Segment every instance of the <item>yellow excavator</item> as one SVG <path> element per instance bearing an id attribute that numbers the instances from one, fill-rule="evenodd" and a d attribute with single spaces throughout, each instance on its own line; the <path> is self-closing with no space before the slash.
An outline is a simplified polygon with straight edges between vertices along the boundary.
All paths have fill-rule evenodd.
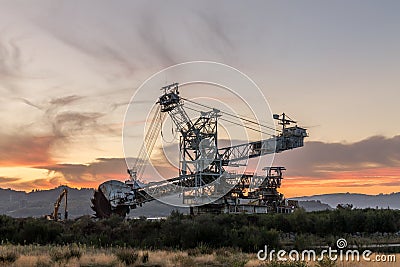
<path id="1" fill-rule="evenodd" d="M 68 192 L 67 188 L 64 188 L 54 204 L 54 210 L 52 214 L 46 216 L 46 217 L 48 220 L 59 221 L 61 220 L 61 213 L 58 213 L 61 202 L 64 196 L 65 200 L 65 207 L 64 216 L 64 220 L 67 220 L 68 216 L 68 211 L 67 200 Z"/>

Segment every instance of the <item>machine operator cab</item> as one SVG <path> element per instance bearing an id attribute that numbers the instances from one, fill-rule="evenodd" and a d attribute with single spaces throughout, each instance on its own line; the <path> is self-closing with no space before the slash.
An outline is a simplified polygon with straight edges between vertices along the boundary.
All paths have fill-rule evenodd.
<path id="1" fill-rule="evenodd" d="M 159 101 L 158 102 L 161 106 L 161 112 L 166 112 L 170 111 L 176 107 L 180 102 L 180 100 L 178 88 L 178 83 L 175 83 L 170 85 L 162 87 L 162 89 L 160 90 L 164 90 L 164 94 L 163 95 L 159 97 Z"/>

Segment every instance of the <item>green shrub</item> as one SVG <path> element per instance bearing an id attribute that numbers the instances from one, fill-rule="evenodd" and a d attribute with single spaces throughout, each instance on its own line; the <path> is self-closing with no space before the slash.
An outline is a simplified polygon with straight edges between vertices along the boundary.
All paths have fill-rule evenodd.
<path id="1" fill-rule="evenodd" d="M 63 254 L 62 249 L 57 247 L 58 248 L 51 248 L 49 252 L 50 257 L 53 262 L 62 262 L 64 259 L 64 252 Z"/>
<path id="2" fill-rule="evenodd" d="M 119 260 L 129 266 L 130 265 L 132 265 L 137 261 L 138 257 L 138 253 L 134 252 L 134 250 L 130 249 L 120 249 L 115 252 L 115 254 Z"/>
<path id="3" fill-rule="evenodd" d="M 211 247 L 205 244 L 202 243 L 197 246 L 197 247 L 190 249 L 187 250 L 188 255 L 191 256 L 205 255 L 208 254 L 208 255 L 213 253 L 214 251 Z"/>
<path id="4" fill-rule="evenodd" d="M 43 260 L 41 260 L 41 259 L 37 261 L 35 265 L 35 267 L 49 267 L 53 266 L 50 262 Z"/>
<path id="5" fill-rule="evenodd" d="M 183 254 L 177 254 L 172 260 L 174 264 L 174 266 L 189 267 L 196 266 L 195 263 L 195 259 L 194 261 L 193 257 L 187 256 L 181 255 Z"/>
<path id="6" fill-rule="evenodd" d="M 223 265 L 224 266 L 237 267 L 241 267 L 245 266 L 248 261 L 248 256 L 239 252 L 237 252 L 235 253 L 227 255 L 229 254 L 222 255 L 224 254 L 216 254 L 216 261 Z"/>
<path id="7" fill-rule="evenodd" d="M 336 261 L 333 260 L 328 257 L 324 257 L 324 258 L 316 263 L 316 266 L 319 267 L 335 267 L 336 265 Z"/>
<path id="8" fill-rule="evenodd" d="M 12 263 L 16 261 L 19 256 L 16 251 L 11 251 L 2 249 L 1 251 L 0 249 L 0 263 Z"/>
<path id="9" fill-rule="evenodd" d="M 147 263 L 149 260 L 149 254 L 146 250 L 146 252 L 143 252 L 141 256 L 141 262 L 143 263 Z"/>
<path id="10" fill-rule="evenodd" d="M 186 250 L 188 254 L 188 256 L 192 256 L 196 257 L 196 256 L 200 255 L 200 252 L 198 248 L 190 248 L 192 249 L 188 249 Z"/>
<path id="11" fill-rule="evenodd" d="M 227 247 L 221 247 L 223 248 L 219 248 L 215 250 L 216 257 L 217 256 L 223 256 L 228 257 L 232 255 L 233 254 L 238 253 L 240 252 L 234 249 L 235 248 Z"/>
<path id="12" fill-rule="evenodd" d="M 80 259 L 82 255 L 82 253 L 79 247 L 75 246 L 70 246 L 72 247 L 69 247 L 68 253 L 68 257 L 71 258 L 75 258 Z"/>
<path id="13" fill-rule="evenodd" d="M 71 245 L 73 246 L 65 247 L 58 247 L 52 248 L 49 252 L 50 257 L 53 262 L 57 262 L 60 263 L 64 261 L 68 262 L 70 259 L 75 258 L 80 259 L 82 255 L 82 253 L 79 247 L 75 245 Z"/>

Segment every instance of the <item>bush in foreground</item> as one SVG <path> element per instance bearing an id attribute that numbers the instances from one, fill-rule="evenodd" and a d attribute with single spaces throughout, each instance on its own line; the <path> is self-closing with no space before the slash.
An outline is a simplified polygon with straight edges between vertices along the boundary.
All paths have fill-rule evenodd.
<path id="1" fill-rule="evenodd" d="M 0 249 L 0 263 L 4 263 L 7 264 L 15 262 L 18 258 L 19 256 L 15 251 L 11 251 L 6 249 L 2 249 L 1 251 Z"/>
<path id="2" fill-rule="evenodd" d="M 132 265 L 137 261 L 138 257 L 138 253 L 131 249 L 120 249 L 115 252 L 115 254 L 119 260 L 129 266 L 130 265 Z"/>
<path id="3" fill-rule="evenodd" d="M 79 247 L 75 245 L 71 245 L 73 246 L 65 247 L 55 247 L 50 250 L 49 253 L 51 260 L 54 262 L 60 263 L 64 261 L 67 262 L 71 259 L 74 258 L 80 259 L 82 255 L 82 253 Z"/>

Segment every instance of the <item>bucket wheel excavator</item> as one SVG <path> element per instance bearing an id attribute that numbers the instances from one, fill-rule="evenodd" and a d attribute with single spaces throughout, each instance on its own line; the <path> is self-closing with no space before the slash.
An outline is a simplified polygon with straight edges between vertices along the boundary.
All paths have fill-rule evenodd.
<path id="1" fill-rule="evenodd" d="M 257 199 L 262 199 L 261 195 L 272 195 L 273 199 L 283 199 L 275 189 L 280 186 L 281 175 L 283 168 L 273 169 L 279 171 L 280 177 L 268 175 L 270 168 L 265 176 L 251 175 L 247 174 L 233 175 L 225 171 L 225 167 L 240 166 L 244 160 L 269 154 L 278 153 L 296 148 L 302 147 L 304 138 L 308 136 L 305 128 L 290 125 L 296 123 L 284 113 L 280 115 L 274 113 L 273 117 L 282 126 L 277 135 L 273 134 L 270 138 L 227 147 L 218 147 L 218 120 L 234 123 L 223 116 L 234 116 L 250 124 L 240 125 L 251 130 L 256 130 L 266 126 L 252 120 L 204 105 L 180 96 L 178 82 L 161 88 L 163 93 L 158 99 L 155 112 L 145 136 L 144 141 L 132 169 L 128 169 L 129 179 L 124 182 L 113 180 L 106 181 L 99 186 L 92 199 L 92 207 L 97 218 L 107 218 L 114 214 L 123 217 L 133 209 L 155 199 L 182 192 L 182 188 L 189 188 L 190 193 L 183 195 L 182 199 L 189 207 L 202 205 L 198 200 L 211 191 L 218 191 L 221 184 L 229 185 L 230 191 L 214 201 L 242 195 L 239 191 L 246 192 L 247 197 L 251 182 L 246 182 L 247 186 L 242 186 L 246 180 L 252 179 L 260 181 L 260 188 L 255 188 L 250 195 Z M 144 172 L 146 159 L 149 157 L 160 132 L 164 118 L 168 114 L 180 135 L 179 144 L 179 176 L 158 182 L 142 183 L 141 178 Z M 199 114 L 198 118 L 190 119 L 186 109 L 191 109 Z M 215 183 L 221 177 L 223 182 Z M 274 127 L 269 129 L 275 131 Z"/>

